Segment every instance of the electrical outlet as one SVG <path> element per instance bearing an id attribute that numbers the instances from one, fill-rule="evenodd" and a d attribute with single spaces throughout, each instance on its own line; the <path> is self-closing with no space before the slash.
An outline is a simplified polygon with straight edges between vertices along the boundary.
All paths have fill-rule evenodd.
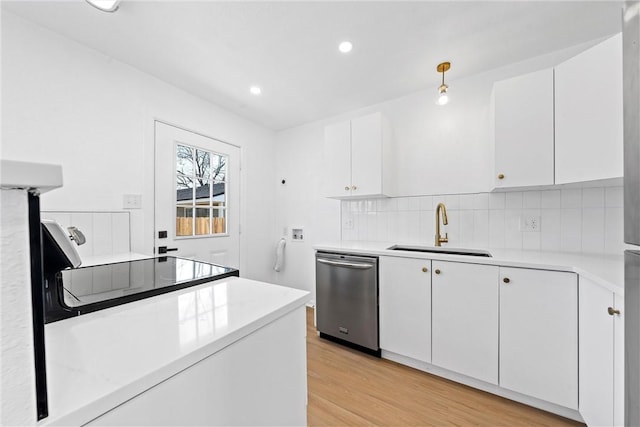
<path id="1" fill-rule="evenodd" d="M 520 231 L 525 232 L 541 232 L 540 216 L 532 215 L 523 215 L 520 219 Z"/>
<path id="2" fill-rule="evenodd" d="M 352 218 L 348 218 L 344 220 L 343 228 L 349 230 L 353 229 L 354 227 L 354 222 Z"/>
<path id="3" fill-rule="evenodd" d="M 142 196 L 138 194 L 124 194 L 123 197 L 123 208 L 126 209 L 141 209 L 141 198 Z"/>

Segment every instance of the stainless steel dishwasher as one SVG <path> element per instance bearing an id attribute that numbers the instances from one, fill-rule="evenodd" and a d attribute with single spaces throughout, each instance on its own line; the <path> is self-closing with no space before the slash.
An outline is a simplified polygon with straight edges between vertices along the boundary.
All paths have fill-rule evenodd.
<path id="1" fill-rule="evenodd" d="M 317 327 L 321 337 L 338 341 L 347 344 L 351 344 L 360 349 L 376 355 L 380 356 L 378 324 L 378 257 L 357 256 L 322 252 L 316 252 L 316 317 Z"/>

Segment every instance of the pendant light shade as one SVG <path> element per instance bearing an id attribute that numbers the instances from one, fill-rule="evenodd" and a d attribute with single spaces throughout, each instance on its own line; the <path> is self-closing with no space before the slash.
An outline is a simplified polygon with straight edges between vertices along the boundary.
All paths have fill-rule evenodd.
<path id="1" fill-rule="evenodd" d="M 437 65 L 437 72 L 442 73 L 442 82 L 438 89 L 438 94 L 436 100 L 436 104 L 441 106 L 445 105 L 449 102 L 448 85 L 445 84 L 444 77 L 445 72 L 449 70 L 451 66 L 450 62 L 444 62 Z"/>
<path id="2" fill-rule="evenodd" d="M 111 13 L 117 11 L 119 7 L 121 0 L 86 0 L 89 4 L 93 6 L 102 11 Z"/>

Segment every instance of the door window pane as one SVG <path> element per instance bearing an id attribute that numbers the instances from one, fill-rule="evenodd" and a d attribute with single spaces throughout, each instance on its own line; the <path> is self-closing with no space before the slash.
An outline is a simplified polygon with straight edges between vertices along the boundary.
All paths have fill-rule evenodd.
<path id="1" fill-rule="evenodd" d="M 195 196 L 195 205 L 203 206 L 209 206 L 211 199 L 211 183 L 207 181 L 201 180 L 196 181 Z"/>
<path id="2" fill-rule="evenodd" d="M 193 236 L 193 209 L 190 207 L 177 206 L 176 211 L 176 236 Z"/>
<path id="3" fill-rule="evenodd" d="M 176 170 L 178 175 L 194 176 L 194 149 L 190 147 L 181 145 L 177 145 L 176 150 Z"/>
<path id="4" fill-rule="evenodd" d="M 196 176 L 201 177 L 208 179 L 212 177 L 210 175 L 211 173 L 211 154 L 210 152 L 197 149 L 196 152 Z"/>
<path id="5" fill-rule="evenodd" d="M 211 163 L 212 167 L 211 179 L 219 181 L 226 181 L 227 160 L 227 156 L 220 155 L 218 154 L 212 153 Z"/>
<path id="6" fill-rule="evenodd" d="M 219 207 L 224 207 L 226 204 L 226 182 L 214 182 L 212 186 L 212 206 Z"/>
<path id="7" fill-rule="evenodd" d="M 227 205 L 227 193 L 228 187 L 226 179 L 228 156 L 189 146 L 178 144 L 176 148 L 176 236 L 201 236 L 227 233 L 226 209 Z"/>
<path id="8" fill-rule="evenodd" d="M 194 184 L 192 178 L 186 177 L 183 175 L 176 175 L 176 203 L 181 204 L 187 204 L 192 205 L 193 199 L 193 190 Z"/>
<path id="9" fill-rule="evenodd" d="M 216 209 L 212 209 L 213 223 L 213 234 L 226 234 L 227 230 L 226 229 L 227 224 L 226 223 L 226 211 L 223 209 Z"/>
<path id="10" fill-rule="evenodd" d="M 196 208 L 195 227 L 195 235 L 204 235 L 211 234 L 210 227 L 211 221 L 210 214 L 211 210 L 208 208 Z"/>

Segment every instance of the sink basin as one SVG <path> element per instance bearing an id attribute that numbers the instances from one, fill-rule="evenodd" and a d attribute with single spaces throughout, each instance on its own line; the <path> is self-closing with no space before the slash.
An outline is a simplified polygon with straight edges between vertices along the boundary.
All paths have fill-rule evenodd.
<path id="1" fill-rule="evenodd" d="M 491 257 L 491 254 L 487 251 L 475 249 L 448 248 L 438 247 L 416 246 L 398 245 L 394 245 L 386 249 L 390 250 L 407 251 L 413 252 L 434 253 L 456 255 L 476 256 L 483 257 Z"/>

